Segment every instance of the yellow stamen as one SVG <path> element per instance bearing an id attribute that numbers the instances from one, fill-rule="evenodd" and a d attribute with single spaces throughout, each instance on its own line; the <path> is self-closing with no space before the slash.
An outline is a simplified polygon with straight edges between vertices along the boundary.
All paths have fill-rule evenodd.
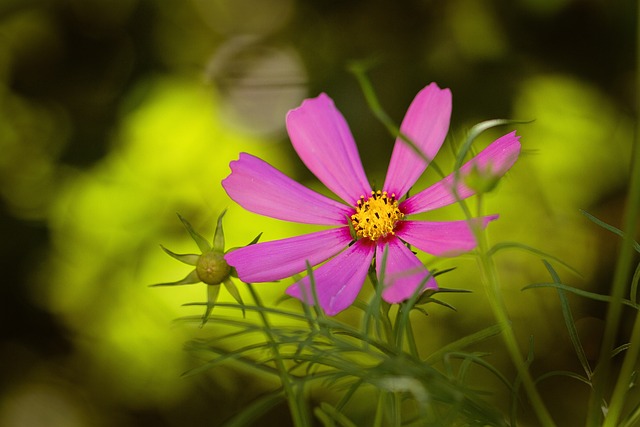
<path id="1" fill-rule="evenodd" d="M 352 224 L 358 238 L 367 238 L 373 241 L 390 234 L 393 235 L 397 221 L 402 220 L 404 215 L 399 209 L 395 194 L 388 195 L 386 191 L 384 192 L 378 191 L 376 192 L 372 191 L 371 196 L 367 199 L 362 195 L 357 203 L 356 213 L 351 216 Z"/>

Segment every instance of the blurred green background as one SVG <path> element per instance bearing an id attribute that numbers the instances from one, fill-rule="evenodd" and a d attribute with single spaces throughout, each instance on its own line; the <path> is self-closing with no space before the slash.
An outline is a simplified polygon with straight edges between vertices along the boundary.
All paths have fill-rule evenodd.
<path id="1" fill-rule="evenodd" d="M 262 230 L 266 241 L 314 229 L 262 218 L 245 212 L 227 198 L 219 183 L 241 150 L 258 155 L 309 186 L 322 190 L 292 151 L 283 127 L 285 111 L 322 91 L 329 94 L 350 123 L 371 181 L 382 182 L 393 140 L 372 115 L 347 64 L 357 59 L 374 62 L 369 75 L 384 107 L 398 123 L 414 95 L 431 80 L 453 91 L 454 107 L 450 137 L 437 162 L 446 171 L 452 168 L 451 150 L 475 122 L 493 118 L 536 120 L 518 127 L 525 154 L 487 202 L 487 213 L 501 213 L 501 219 L 490 226 L 491 240 L 524 242 L 562 258 L 582 273 L 582 280 L 559 268 L 568 284 L 607 293 L 617 240 L 578 214 L 582 208 L 619 227 L 631 152 L 635 110 L 635 4 L 630 1 L 584 0 L 373 0 L 0 0 L 0 192 L 2 284 L 0 290 L 0 426 L 149 426 L 218 425 L 274 384 L 230 367 L 183 379 L 179 374 L 200 363 L 182 348 L 186 340 L 216 332 L 215 324 L 203 329 L 172 320 L 201 311 L 181 304 L 205 299 L 204 285 L 175 288 L 149 288 L 148 284 L 178 280 L 191 270 L 163 254 L 160 243 L 180 254 L 197 251 L 175 215 L 177 211 L 210 238 L 218 215 L 226 207 L 227 248 L 247 243 Z M 520 291 L 527 284 L 549 280 L 539 258 L 513 251 L 498 257 L 505 296 L 525 351 L 531 334 L 535 337 L 537 374 L 552 369 L 577 369 L 553 290 Z M 493 323 L 473 262 L 464 259 L 436 260 L 424 258 L 431 266 L 459 268 L 441 279 L 442 286 L 475 290 L 473 294 L 445 297 L 459 312 L 434 307 L 429 318 L 416 318 L 425 352 Z M 548 382 L 542 387 L 561 425 L 581 419 L 587 389 L 583 385 Z M 574 313 L 587 348 L 597 349 L 605 306 L 572 297 Z M 280 298 L 286 283 L 258 287 L 268 304 Z M 496 353 L 491 361 L 512 374 L 497 340 L 487 345 Z M 287 425 L 287 411 L 280 407 L 261 423 Z M 426 219 L 462 218 L 458 207 L 426 215 Z M 479 140 L 479 147 L 512 128 L 494 130 Z M 417 188 L 438 178 L 434 173 L 426 173 Z"/>

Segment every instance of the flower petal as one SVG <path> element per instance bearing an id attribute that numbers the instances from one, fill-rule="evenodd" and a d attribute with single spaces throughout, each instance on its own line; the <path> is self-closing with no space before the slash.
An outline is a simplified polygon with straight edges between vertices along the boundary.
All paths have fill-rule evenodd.
<path id="1" fill-rule="evenodd" d="M 435 83 L 431 83 L 417 94 L 406 114 L 401 125 L 401 132 L 405 135 L 417 146 L 427 159 L 432 160 L 436 155 L 443 143 L 448 131 L 452 106 L 451 93 L 449 89 L 440 89 Z M 429 162 L 422 158 L 405 141 L 397 137 L 383 188 L 390 194 L 395 194 L 397 199 L 401 198 L 417 180 L 427 167 Z"/>
<path id="2" fill-rule="evenodd" d="M 432 289 L 438 289 L 435 279 L 431 277 L 429 272 L 419 259 L 397 238 L 393 238 L 383 243 L 378 243 L 376 247 L 376 271 L 380 282 L 384 287 L 382 292 L 382 296 L 384 300 L 390 303 L 398 303 L 411 298 L 418 288 L 422 287 L 421 291 L 427 288 Z M 383 264 L 383 260 L 387 262 L 384 263 L 384 277 L 381 277 Z M 386 258 L 383 254 L 386 246 Z"/>
<path id="3" fill-rule="evenodd" d="M 347 123 L 332 101 L 326 94 L 322 93 L 318 97 L 305 100 L 300 107 L 289 111 L 286 118 L 286 126 L 293 146 L 301 159 L 311 172 L 328 188 L 350 205 L 354 204 L 361 196 L 370 194 L 371 188 L 364 171 L 355 142 Z"/>
<path id="4" fill-rule="evenodd" d="M 356 298 L 363 284 L 374 253 L 374 246 L 364 239 L 361 239 L 331 260 L 314 270 L 313 279 L 319 304 L 326 314 L 334 315 L 350 306 Z M 314 302 L 309 275 L 294 284 L 287 289 L 286 293 L 309 304 Z"/>
<path id="5" fill-rule="evenodd" d="M 476 247 L 477 243 L 471 228 L 466 220 L 461 221 L 441 222 L 415 221 L 404 221 L 398 225 L 396 232 L 396 236 L 419 249 L 427 253 L 437 256 L 453 256 L 470 251 Z M 493 215 L 480 218 L 474 218 L 473 221 L 481 221 L 482 228 L 486 227 L 489 222 L 498 218 L 498 215 Z"/>
<path id="6" fill-rule="evenodd" d="M 303 223 L 325 225 L 346 225 L 346 218 L 353 213 L 353 209 L 313 191 L 298 183 L 259 158 L 246 153 L 241 153 L 239 159 L 230 163 L 232 173 L 222 181 L 222 185 L 230 197 L 244 208 L 255 213 L 278 219 Z"/>
<path id="7" fill-rule="evenodd" d="M 424 190 L 410 197 L 400 204 L 400 209 L 407 215 L 424 212 L 448 205 L 457 201 L 453 191 L 454 185 L 457 181 L 456 190 L 460 200 L 467 198 L 476 193 L 464 184 L 464 177 L 469 174 L 475 169 L 493 174 L 497 178 L 505 174 L 513 165 L 517 159 L 521 148 L 519 138 L 514 131 L 497 139 L 460 168 L 460 174 L 457 178 L 455 173 L 451 174 Z"/>
<path id="8" fill-rule="evenodd" d="M 306 269 L 306 262 L 313 266 L 322 262 L 335 255 L 347 247 L 352 238 L 348 226 L 334 229 L 321 231 L 285 239 L 259 243 L 239 248 L 227 253 L 224 257 L 228 264 L 235 267 L 239 278 L 245 282 L 265 282 L 279 280 L 301 272 Z"/>

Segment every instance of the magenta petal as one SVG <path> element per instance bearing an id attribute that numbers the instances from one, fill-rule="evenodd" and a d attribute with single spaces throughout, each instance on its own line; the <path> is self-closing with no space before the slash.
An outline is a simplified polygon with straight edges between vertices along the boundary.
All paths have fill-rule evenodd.
<path id="1" fill-rule="evenodd" d="M 347 247 L 352 238 L 348 226 L 335 229 L 325 230 L 291 238 L 260 243 L 239 248 L 227 253 L 224 257 L 228 264 L 235 268 L 241 280 L 248 283 L 255 282 L 265 282 L 278 280 L 288 277 L 306 270 L 306 262 L 313 266 L 320 263 L 335 255 Z"/>
<path id="2" fill-rule="evenodd" d="M 347 216 L 353 214 L 353 209 L 313 191 L 296 182 L 259 158 L 246 153 L 241 153 L 239 159 L 230 163 L 232 173 L 222 181 L 222 185 L 230 197 L 244 208 L 255 213 L 278 219 L 303 223 L 325 225 L 345 225 Z"/>
<path id="3" fill-rule="evenodd" d="M 314 270 L 313 279 L 319 304 L 326 314 L 334 315 L 350 306 L 356 298 L 363 284 L 374 254 L 374 246 L 362 238 L 331 260 Z M 309 277 L 307 276 L 294 284 L 287 289 L 286 293 L 309 304 L 313 304 L 314 300 Z"/>
<path id="4" fill-rule="evenodd" d="M 347 123 L 330 98 L 324 93 L 315 98 L 305 100 L 300 107 L 288 112 L 286 119 L 286 126 L 293 146 L 301 159 L 311 172 L 333 192 L 349 204 L 353 204 L 363 195 L 368 196 L 372 190 L 366 176 L 352 135 Z"/>
<path id="5" fill-rule="evenodd" d="M 420 292 L 427 288 L 432 289 L 438 289 L 435 279 L 431 277 L 429 272 L 416 256 L 398 239 L 394 238 L 384 243 L 379 243 L 376 248 L 376 270 L 379 280 L 383 287 L 382 296 L 384 300 L 390 303 L 398 303 L 411 298 L 417 289 L 421 288 Z M 387 262 L 384 265 L 384 272 L 382 272 L 383 260 Z M 386 246 L 386 258 L 383 256 Z"/>
<path id="6" fill-rule="evenodd" d="M 437 256 L 453 256 L 470 251 L 476 247 L 477 243 L 468 221 L 460 220 L 462 221 L 440 222 L 416 221 L 404 221 L 400 223 L 396 230 L 396 235 L 401 239 L 421 250 L 427 253 Z M 482 228 L 486 227 L 489 222 L 498 218 L 498 215 L 493 215 L 480 218 L 474 218 L 473 221 L 481 221 Z"/>
<path id="7" fill-rule="evenodd" d="M 457 179 L 456 191 L 460 200 L 467 198 L 476 193 L 464 184 L 464 177 L 470 173 L 474 168 L 491 174 L 496 177 L 501 177 L 511 168 L 517 159 L 521 148 L 519 138 L 514 131 L 496 140 L 460 168 L 460 175 Z M 453 191 L 456 178 L 454 172 L 438 182 L 424 190 L 410 197 L 400 204 L 400 209 L 407 215 L 424 212 L 455 203 L 456 199 Z"/>
<path id="8" fill-rule="evenodd" d="M 451 93 L 449 89 L 440 89 L 435 83 L 431 83 L 417 94 L 406 114 L 401 125 L 401 132 L 405 135 L 417 146 L 427 159 L 432 160 L 436 155 L 445 140 L 448 131 L 452 106 Z M 424 171 L 429 163 L 422 158 L 406 142 L 397 137 L 383 188 L 390 194 L 394 193 L 397 199 L 401 198 L 417 180 Z"/>

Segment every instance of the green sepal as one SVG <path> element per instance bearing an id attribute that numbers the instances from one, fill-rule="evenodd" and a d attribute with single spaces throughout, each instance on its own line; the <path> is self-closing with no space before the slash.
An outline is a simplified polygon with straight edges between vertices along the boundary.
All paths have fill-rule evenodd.
<path id="1" fill-rule="evenodd" d="M 175 259 L 183 263 L 194 266 L 197 264 L 200 255 L 194 254 L 178 254 L 171 251 L 162 245 L 160 245 L 164 252 Z"/>
<path id="2" fill-rule="evenodd" d="M 259 240 L 263 233 L 261 232 L 249 243 L 245 246 L 233 247 L 226 251 L 225 254 L 229 253 L 235 250 L 258 243 Z M 238 277 L 237 275 L 237 271 L 236 273 L 234 268 L 233 270 L 235 271 L 232 273 L 233 277 Z"/>
<path id="3" fill-rule="evenodd" d="M 473 291 L 461 289 L 441 288 L 436 289 L 438 290 L 430 289 L 426 289 L 420 296 L 416 301 L 415 305 L 420 305 L 432 302 L 442 305 L 446 306 L 451 309 L 455 310 L 455 308 L 441 301 L 433 299 L 432 296 L 438 293 L 470 293 Z M 434 277 L 439 274 L 435 272 Z M 442 271 L 440 274 L 444 273 L 446 271 Z"/>
<path id="4" fill-rule="evenodd" d="M 229 293 L 241 307 L 243 315 L 243 318 L 246 317 L 245 309 L 244 308 L 244 304 L 241 295 L 238 290 L 233 281 L 229 278 L 228 278 L 223 281 L 225 287 Z"/>
<path id="5" fill-rule="evenodd" d="M 225 208 L 220 214 L 218 218 L 213 241 L 213 249 L 217 251 L 224 252 L 224 248 L 225 242 L 224 233 L 222 224 L 222 220 L 226 212 Z"/>
<path id="6" fill-rule="evenodd" d="M 208 252 L 212 249 L 210 244 L 205 238 L 195 231 L 189 222 L 183 217 L 178 213 L 177 215 L 191 236 L 198 246 L 202 253 Z"/>
<path id="7" fill-rule="evenodd" d="M 198 283 L 201 281 L 198 276 L 196 271 L 195 269 L 189 273 L 186 277 L 181 280 L 174 282 L 161 283 L 157 284 L 149 285 L 153 287 L 162 286 L 173 286 L 193 284 Z"/>
<path id="8" fill-rule="evenodd" d="M 448 308 L 454 311 L 458 310 L 453 306 L 447 303 L 440 300 L 434 298 L 428 297 L 420 300 L 419 304 L 434 303 Z M 416 305 L 418 304 L 417 302 Z"/>
<path id="9" fill-rule="evenodd" d="M 247 246 L 252 245 L 258 243 L 258 242 L 261 237 L 263 233 L 262 232 L 258 234 Z"/>
<path id="10" fill-rule="evenodd" d="M 213 285 L 215 286 L 207 286 L 207 301 L 205 313 L 203 314 L 202 319 L 201 327 L 205 326 L 209 318 L 211 312 L 217 300 L 220 290 L 220 286 Z"/>

